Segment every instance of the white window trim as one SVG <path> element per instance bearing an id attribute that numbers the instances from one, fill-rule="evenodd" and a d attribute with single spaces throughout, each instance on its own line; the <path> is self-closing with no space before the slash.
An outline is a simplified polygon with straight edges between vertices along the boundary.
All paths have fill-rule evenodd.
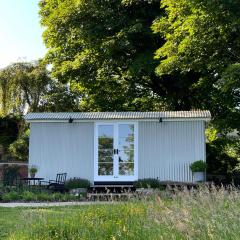
<path id="1" fill-rule="evenodd" d="M 128 182 L 134 181 L 138 179 L 138 122 L 134 121 L 121 121 L 117 120 L 119 121 L 95 121 L 94 124 L 94 181 L 103 181 L 120 182 L 124 182 L 124 181 Z M 97 140 L 98 135 L 97 133 L 99 124 L 100 125 L 113 125 L 114 127 L 114 138 L 118 140 L 118 130 L 116 130 L 118 126 L 118 124 L 134 124 L 134 176 L 120 176 L 122 177 L 116 176 L 98 176 L 98 138 Z M 115 171 L 113 172 L 116 172 L 116 168 L 118 171 L 118 164 L 114 164 L 114 167 Z M 116 142 L 114 139 L 114 147 L 115 149 L 119 146 L 116 146 Z M 114 158 L 116 158 L 119 156 L 115 155 Z M 114 160 L 114 162 L 118 162 L 115 159 Z"/>

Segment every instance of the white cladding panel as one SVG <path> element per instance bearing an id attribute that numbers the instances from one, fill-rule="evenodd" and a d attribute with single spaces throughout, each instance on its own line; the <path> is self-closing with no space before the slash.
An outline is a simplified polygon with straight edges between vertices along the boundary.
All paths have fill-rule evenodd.
<path id="1" fill-rule="evenodd" d="M 178 121 L 174 122 L 164 122 L 160 123 L 156 122 L 139 122 L 139 162 L 138 164 L 139 168 L 138 178 L 157 178 L 161 180 L 184 181 L 192 181 L 192 175 L 189 166 L 191 162 L 198 160 L 205 160 L 205 127 L 203 121 Z"/>
<path id="2" fill-rule="evenodd" d="M 93 172 L 94 164 L 93 166 L 94 150 L 94 122 L 88 123 L 31 123 L 30 144 L 30 150 L 29 165 L 37 165 L 39 169 L 37 176 L 46 178 L 44 180 L 54 179 L 57 173 L 67 172 L 67 178 L 76 177 L 86 178 L 93 181 Z"/>
<path id="3" fill-rule="evenodd" d="M 153 121 L 139 121 L 138 126 L 138 178 L 158 178 L 161 180 L 186 181 L 192 181 L 192 176 L 189 167 L 190 163 L 200 159 L 205 160 L 205 130 L 204 121 L 170 121 L 161 123 Z M 79 177 L 88 179 L 93 183 L 94 173 L 94 122 L 75 122 L 71 123 L 41 122 L 31 123 L 29 164 L 38 166 L 39 170 L 36 176 L 45 178 L 45 180 L 54 179 L 57 173 L 66 172 L 68 178 L 73 177 Z"/>

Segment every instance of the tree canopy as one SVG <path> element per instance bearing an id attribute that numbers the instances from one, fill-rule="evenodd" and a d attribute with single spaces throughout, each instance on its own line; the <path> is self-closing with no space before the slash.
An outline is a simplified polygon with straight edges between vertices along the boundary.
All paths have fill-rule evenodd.
<path id="1" fill-rule="evenodd" d="M 182 0 L 178 1 L 170 0 L 161 0 L 161 6 L 165 11 L 165 16 L 161 17 L 154 21 L 152 28 L 154 32 L 165 39 L 165 43 L 158 48 L 154 57 L 160 61 L 156 69 L 156 75 L 164 78 L 165 76 L 177 78 L 184 78 L 185 84 L 188 88 L 188 96 L 192 108 L 203 108 L 211 110 L 213 116 L 223 128 L 230 128 L 234 129 L 239 127 L 238 120 L 240 118 L 239 105 L 240 107 L 239 88 L 240 32 L 240 6 L 239 1 L 235 0 L 230 1 L 222 0 L 213 1 L 197 0 Z"/>
<path id="2" fill-rule="evenodd" d="M 15 63 L 1 70 L 0 71 L 0 114 L 5 115 L 12 113 L 23 115 L 24 111 L 26 111 L 26 108 L 29 108 L 29 111 L 35 111 L 37 110 L 42 96 L 47 92 L 48 88 L 48 84 L 50 83 L 51 79 L 45 65 L 40 62 L 18 62 L 20 63 Z"/>
<path id="3" fill-rule="evenodd" d="M 213 116 L 208 137 L 208 154 L 210 171 L 214 170 L 215 162 L 218 162 L 219 172 L 229 175 L 239 161 L 239 138 L 229 138 L 228 133 L 234 130 L 239 132 L 240 112 L 240 5 L 238 0 L 134 0 L 39 0 L 41 23 L 45 30 L 43 35 L 43 39 L 48 50 L 44 60 L 34 63 L 16 63 L 0 71 L 0 114 L 5 116 L 11 113 L 22 115 L 24 111 L 78 111 L 139 111 L 209 109 Z M 16 155 L 20 153 L 25 158 L 26 152 L 20 147 L 26 145 L 27 133 L 23 130 L 18 141 L 11 145 L 11 152 Z M 46 70 L 47 63 L 51 65 L 51 71 Z"/>
<path id="4" fill-rule="evenodd" d="M 82 93 L 82 105 L 84 109 L 93 110 L 144 110 L 159 109 L 163 104 L 163 100 L 160 105 L 160 98 L 164 98 L 165 94 L 156 94 L 162 91 L 159 86 L 158 79 L 154 72 L 157 62 L 153 59 L 153 55 L 156 48 L 162 40 L 159 36 L 153 34 L 151 30 L 152 21 L 162 12 L 159 7 L 159 1 L 155 0 L 147 1 L 128 1 L 116 0 L 108 1 L 86 0 L 67 0 L 61 1 L 49 0 L 47 1 L 40 1 L 40 7 L 41 23 L 46 29 L 43 35 L 44 40 L 49 50 L 46 57 L 49 63 L 53 64 L 53 76 L 63 82 L 69 81 L 77 83 L 81 89 Z"/>

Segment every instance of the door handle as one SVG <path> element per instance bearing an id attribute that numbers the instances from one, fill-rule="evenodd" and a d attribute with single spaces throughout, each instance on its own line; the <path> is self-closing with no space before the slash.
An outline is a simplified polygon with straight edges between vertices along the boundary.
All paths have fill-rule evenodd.
<path id="1" fill-rule="evenodd" d="M 113 152 L 114 154 L 118 154 L 119 152 L 119 150 L 118 149 L 114 149 Z"/>

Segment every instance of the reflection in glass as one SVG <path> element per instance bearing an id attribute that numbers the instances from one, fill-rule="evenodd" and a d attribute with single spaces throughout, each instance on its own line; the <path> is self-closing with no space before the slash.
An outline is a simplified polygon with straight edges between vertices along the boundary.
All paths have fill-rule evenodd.
<path id="1" fill-rule="evenodd" d="M 132 163 L 119 163 L 119 175 L 134 175 L 134 164 Z"/>
<path id="2" fill-rule="evenodd" d="M 119 164 L 119 175 L 134 175 L 134 124 L 120 124 L 119 127 L 119 133 L 118 144 L 119 152 L 118 156 Z"/>
<path id="3" fill-rule="evenodd" d="M 119 136 L 120 138 L 123 137 L 133 138 L 134 136 L 134 125 L 132 124 L 120 124 L 119 127 Z"/>
<path id="4" fill-rule="evenodd" d="M 98 175 L 113 175 L 113 145 L 114 139 L 113 141 L 114 130 L 113 125 L 99 125 L 98 128 Z"/>
<path id="5" fill-rule="evenodd" d="M 134 150 L 120 150 L 119 153 L 119 162 L 126 162 L 124 163 L 129 162 L 134 162 Z"/>
<path id="6" fill-rule="evenodd" d="M 113 138 L 113 125 L 99 125 L 98 128 L 98 134 L 99 138 Z"/>
<path id="7" fill-rule="evenodd" d="M 113 163 L 99 163 L 98 168 L 98 175 L 102 176 L 103 175 L 113 175 Z"/>
<path id="8" fill-rule="evenodd" d="M 98 154 L 98 161 L 101 162 L 113 162 L 113 150 L 111 149 L 99 149 Z"/>
<path id="9" fill-rule="evenodd" d="M 113 149 L 113 138 L 99 138 L 98 141 L 98 145 L 99 149 Z"/>

